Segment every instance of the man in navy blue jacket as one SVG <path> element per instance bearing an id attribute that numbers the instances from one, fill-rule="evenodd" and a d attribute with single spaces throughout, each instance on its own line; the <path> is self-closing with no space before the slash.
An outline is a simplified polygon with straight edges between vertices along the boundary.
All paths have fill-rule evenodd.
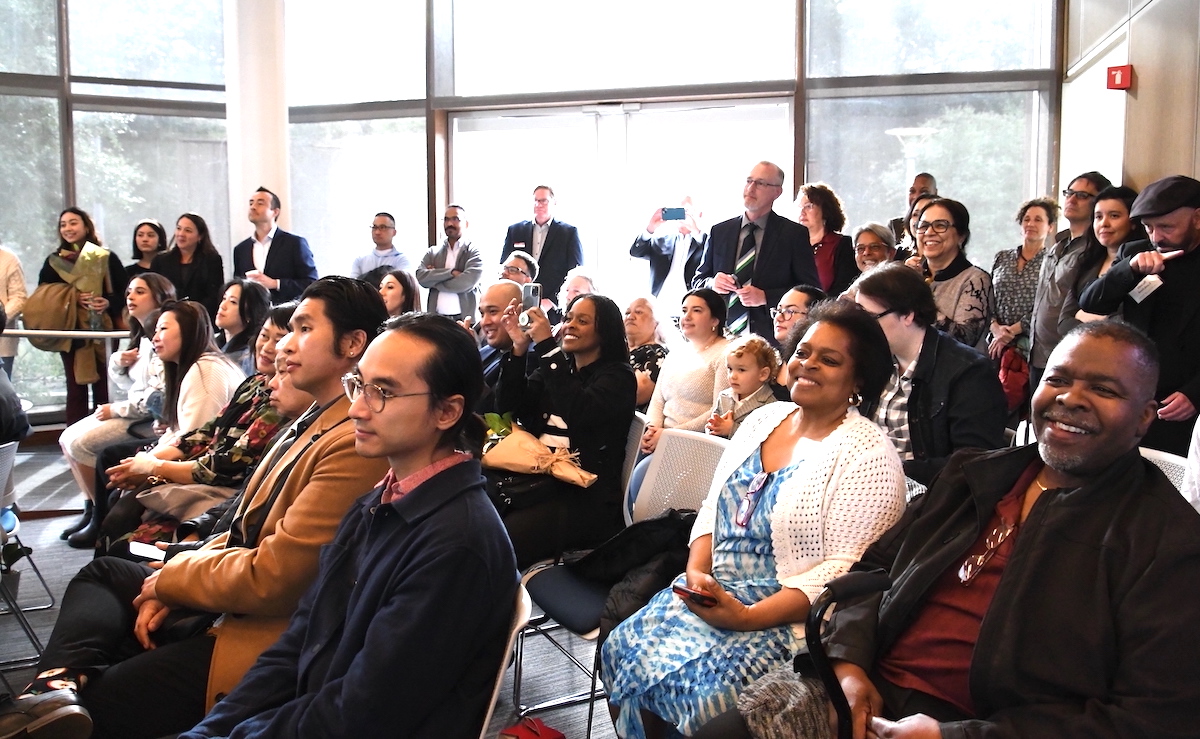
<path id="1" fill-rule="evenodd" d="M 264 653 L 239 684 L 185 738 L 244 736 L 269 737 L 463 737 L 479 735 L 514 613 L 518 579 L 513 551 L 501 521 L 485 493 L 479 463 L 458 444 L 472 434 L 471 447 L 483 439 L 472 412 L 483 384 L 479 353 L 469 335 L 445 316 L 410 314 L 394 319 L 366 351 L 356 372 L 344 377 L 358 454 L 368 458 L 386 457 L 392 467 L 386 478 L 347 513 L 333 542 L 322 553 L 320 573 L 279 641 Z"/>
<path id="2" fill-rule="evenodd" d="M 539 282 L 542 286 L 543 309 L 548 308 L 557 298 L 567 273 L 572 269 L 583 264 L 582 246 L 576 227 L 553 218 L 552 211 L 555 204 L 555 197 L 552 187 L 541 185 L 534 189 L 534 218 L 511 225 L 508 229 L 501 257 L 502 264 L 513 250 L 519 250 L 532 254 L 539 264 Z"/>
<path id="3" fill-rule="evenodd" d="M 234 275 L 240 278 L 247 278 L 259 283 L 270 291 L 273 304 L 297 299 L 307 286 L 319 278 L 311 250 L 306 239 L 278 228 L 276 222 L 281 212 L 281 202 L 277 195 L 262 186 L 250 197 L 248 218 L 255 227 L 254 235 L 237 244 L 233 251 Z"/>

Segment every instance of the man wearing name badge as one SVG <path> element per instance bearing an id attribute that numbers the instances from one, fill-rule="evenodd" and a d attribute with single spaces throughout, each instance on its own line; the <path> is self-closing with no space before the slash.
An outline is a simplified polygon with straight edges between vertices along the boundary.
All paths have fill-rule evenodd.
<path id="1" fill-rule="evenodd" d="M 248 219 L 255 227 L 254 235 L 233 247 L 234 277 L 251 279 L 270 290 L 272 304 L 276 304 L 298 298 L 307 286 L 317 279 L 318 275 L 313 256 L 306 239 L 278 228 L 276 223 L 281 211 L 281 202 L 277 195 L 262 186 L 250 197 Z"/>
<path id="2" fill-rule="evenodd" d="M 1086 289 L 1080 297 L 1080 307 L 1089 312 L 1110 314 L 1120 309 L 1125 320 L 1145 330 L 1155 342 L 1161 354 L 1161 373 L 1154 397 L 1160 402 L 1157 417 L 1142 443 L 1146 446 L 1185 456 L 1200 402 L 1200 249 L 1200 182 L 1187 176 L 1169 176 L 1148 185 L 1133 203 L 1130 216 L 1141 219 L 1150 239 L 1123 244 L 1110 270 Z"/>
<path id="3" fill-rule="evenodd" d="M 548 309 L 557 297 L 568 272 L 583 263 L 582 246 L 576 227 L 553 218 L 552 212 L 556 202 L 553 189 L 541 184 L 533 190 L 534 204 L 534 218 L 511 225 L 508 229 L 501 257 L 503 263 L 514 250 L 522 250 L 532 255 L 540 265 L 540 282 L 542 286 L 543 310 Z"/>
<path id="4" fill-rule="evenodd" d="M 773 203 L 782 194 L 785 177 L 782 169 L 771 162 L 763 161 L 755 165 L 746 179 L 743 194 L 745 210 L 742 215 L 713 226 L 707 248 L 692 283 L 692 288 L 711 288 L 730 301 L 726 324 L 735 335 L 749 331 L 774 341 L 773 323 L 768 308 L 777 304 L 794 285 L 819 283 L 807 228 L 773 212 Z"/>

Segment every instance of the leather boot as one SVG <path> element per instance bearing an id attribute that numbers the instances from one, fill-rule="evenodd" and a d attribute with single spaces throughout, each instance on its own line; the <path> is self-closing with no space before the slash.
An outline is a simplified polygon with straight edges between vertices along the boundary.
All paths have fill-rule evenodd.
<path id="1" fill-rule="evenodd" d="M 80 520 L 70 527 L 61 532 L 60 539 L 67 540 L 69 536 L 87 527 L 93 517 L 94 507 L 93 501 L 89 499 L 85 501 L 84 511 Z"/>
<path id="2" fill-rule="evenodd" d="M 92 514 L 85 526 L 81 528 L 67 537 L 67 542 L 70 547 L 80 549 L 94 549 L 100 530 L 103 517 L 98 509 L 93 509 Z"/>

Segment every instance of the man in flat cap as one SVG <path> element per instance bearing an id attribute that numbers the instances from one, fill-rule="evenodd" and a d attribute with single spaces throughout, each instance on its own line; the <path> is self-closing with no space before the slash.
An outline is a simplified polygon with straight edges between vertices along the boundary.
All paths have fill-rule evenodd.
<path id="1" fill-rule="evenodd" d="M 1145 330 L 1156 343 L 1161 355 L 1161 372 L 1155 395 L 1160 404 L 1158 416 L 1141 445 L 1185 456 L 1200 402 L 1200 248 L 1200 181 L 1179 175 L 1161 179 L 1147 186 L 1132 205 L 1131 216 L 1142 220 L 1150 239 L 1123 244 L 1110 270 L 1086 289 L 1080 297 L 1080 307 L 1092 313 L 1111 314 L 1120 309 L 1125 320 Z"/>

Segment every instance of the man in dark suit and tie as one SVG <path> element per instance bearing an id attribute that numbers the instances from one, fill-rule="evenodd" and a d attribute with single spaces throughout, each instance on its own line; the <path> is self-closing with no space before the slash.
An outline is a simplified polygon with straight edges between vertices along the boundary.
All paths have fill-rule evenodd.
<path id="1" fill-rule="evenodd" d="M 543 298 L 552 301 L 556 300 L 568 271 L 583 264 L 582 246 L 576 227 L 552 218 L 552 214 L 555 198 L 553 190 L 548 186 L 538 186 L 534 191 L 534 219 L 511 225 L 508 229 L 500 261 L 505 261 L 515 248 L 532 254 L 539 264 Z"/>
<path id="2" fill-rule="evenodd" d="M 630 256 L 650 261 L 651 293 L 667 305 L 679 304 L 688 289 L 699 265 L 709 238 L 697 222 L 701 214 L 695 211 L 690 197 L 685 197 L 680 205 L 685 214 L 682 220 L 664 221 L 662 207 L 655 210 L 643 234 L 636 239 L 630 249 Z M 673 229 L 662 228 L 664 223 L 676 225 Z"/>
<path id="3" fill-rule="evenodd" d="M 777 165 L 764 161 L 756 164 L 747 178 L 743 194 L 745 209 L 744 214 L 714 226 L 700 266 L 692 281 L 693 288 L 708 287 L 727 297 L 729 304 L 727 326 L 735 335 L 750 331 L 774 342 L 773 324 L 767 307 L 776 305 L 792 286 L 802 284 L 819 284 L 807 229 L 773 212 L 773 203 L 782 193 L 785 172 Z"/>
<path id="4" fill-rule="evenodd" d="M 272 303 L 279 303 L 298 298 L 307 286 L 318 278 L 313 256 L 305 238 L 284 231 L 275 225 L 281 210 L 281 202 L 277 195 L 261 186 L 250 199 L 248 219 L 255 227 L 254 235 L 235 246 L 233 252 L 234 276 L 258 282 L 270 291 Z"/>

